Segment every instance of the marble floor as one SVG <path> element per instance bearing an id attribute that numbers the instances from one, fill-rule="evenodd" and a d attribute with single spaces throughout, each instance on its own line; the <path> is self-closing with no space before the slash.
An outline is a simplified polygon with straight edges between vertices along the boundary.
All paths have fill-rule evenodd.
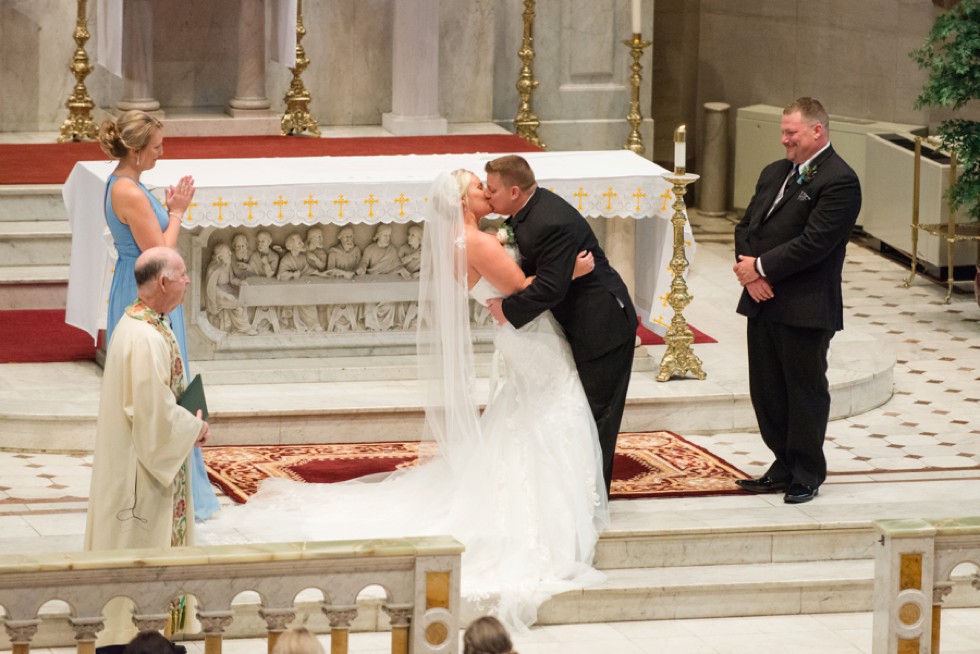
<path id="1" fill-rule="evenodd" d="M 950 305 L 943 304 L 946 287 L 918 276 L 909 290 L 902 285 L 907 269 L 867 248 L 857 238 L 849 247 L 844 272 L 845 330 L 863 333 L 894 354 L 894 396 L 878 408 L 830 423 L 826 446 L 831 474 L 816 501 L 800 506 L 783 505 L 780 496 L 737 496 L 621 501 L 612 502 L 613 530 L 662 529 L 718 525 L 847 524 L 887 517 L 980 516 L 980 314 L 970 284 L 959 285 Z M 728 653 L 778 649 L 801 653 L 871 653 L 871 615 L 866 613 L 674 620 L 537 627 L 515 641 L 521 654 L 608 652 Z M 34 550 L 75 550 L 82 545 L 91 455 L 0 451 L 0 554 Z M 724 349 L 726 356 L 713 355 L 710 360 L 728 370 L 707 369 L 709 375 L 734 374 L 744 363 L 744 321 L 733 313 L 739 288 L 732 275 L 731 221 L 724 219 L 699 219 L 691 213 L 700 245 L 688 279 L 695 300 L 686 313 L 691 323 L 720 341 L 695 347 Z M 687 438 L 752 474 L 763 472 L 769 457 L 756 432 L 684 433 Z M 944 654 L 980 653 L 980 608 L 944 610 L 942 636 Z M 44 368 L 0 365 L 0 391 L 18 386 L 21 391 L 45 392 Z M 364 633 L 351 635 L 351 652 L 387 652 L 387 634 Z M 244 640 L 225 643 L 225 654 L 265 651 L 263 642 Z M 203 651 L 199 643 L 188 643 L 191 654 Z M 47 377 L 58 374 L 56 363 Z"/>

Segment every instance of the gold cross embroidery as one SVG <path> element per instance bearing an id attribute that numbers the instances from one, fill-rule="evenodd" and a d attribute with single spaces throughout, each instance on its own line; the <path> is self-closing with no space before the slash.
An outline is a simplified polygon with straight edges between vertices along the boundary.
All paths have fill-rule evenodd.
<path id="1" fill-rule="evenodd" d="M 277 201 L 273 201 L 274 205 L 278 206 L 279 210 L 278 215 L 278 219 L 283 219 L 283 206 L 290 204 L 288 201 L 283 200 L 283 196 L 279 195 Z"/>
<path id="2" fill-rule="evenodd" d="M 609 187 L 607 192 L 602 194 L 603 197 L 607 198 L 607 204 L 606 211 L 611 211 L 612 207 L 611 206 L 611 201 L 613 197 L 618 197 L 618 194 L 613 191 L 611 186 Z"/>
<path id="3" fill-rule="evenodd" d="M 662 302 L 662 306 L 664 307 L 668 306 L 669 293 L 666 293 L 659 297 L 659 298 Z"/>
<path id="4" fill-rule="evenodd" d="M 661 315 L 656 318 L 653 322 L 664 327 L 669 327 L 669 326 L 664 320 L 663 316 Z"/>
<path id="5" fill-rule="evenodd" d="M 187 217 L 186 218 L 189 223 L 193 220 L 192 215 L 192 208 L 198 207 L 198 203 L 194 202 L 193 202 L 188 205 L 187 213 Z"/>
<path id="6" fill-rule="evenodd" d="M 400 204 L 400 209 L 399 216 L 405 216 L 404 207 L 405 203 L 409 202 L 410 200 L 409 198 L 405 198 L 404 194 L 400 193 L 399 197 L 394 199 L 393 201 Z"/>
<path id="7" fill-rule="evenodd" d="M 222 222 L 223 218 L 223 208 L 229 206 L 229 203 L 221 201 L 223 197 L 219 196 L 218 201 L 213 203 L 212 202 L 212 206 L 218 207 L 219 211 L 217 220 Z"/>
<path id="8" fill-rule="evenodd" d="M 380 201 L 374 197 L 373 194 L 370 194 L 367 199 L 363 202 L 369 205 L 369 217 L 374 217 L 373 209 L 374 205 Z"/>
<path id="9" fill-rule="evenodd" d="M 673 196 L 669 188 L 663 194 L 658 197 L 664 200 L 661 211 L 666 211 L 668 202 L 672 199 Z"/>
<path id="10" fill-rule="evenodd" d="M 643 193 L 641 188 L 638 187 L 637 192 L 631 195 L 637 200 L 636 206 L 636 210 L 638 213 L 641 209 L 641 199 L 646 198 L 647 194 Z"/>
<path id="11" fill-rule="evenodd" d="M 588 197 L 589 194 L 584 192 L 582 187 L 580 185 L 578 192 L 572 195 L 578 199 L 578 206 L 577 208 L 579 212 L 583 210 L 582 200 L 584 197 Z"/>
<path id="12" fill-rule="evenodd" d="M 243 202 L 243 206 L 248 207 L 248 211 L 247 220 L 253 220 L 253 216 L 252 207 L 258 206 L 258 202 L 253 200 L 252 196 L 248 196 L 248 201 Z"/>
<path id="13" fill-rule="evenodd" d="M 337 200 L 332 200 L 334 204 L 339 206 L 339 213 L 338 217 L 343 220 L 343 213 L 344 205 L 349 204 L 349 200 L 346 200 L 342 194 L 340 194 Z"/>
<path id="14" fill-rule="evenodd" d="M 308 214 L 308 218 L 313 218 L 313 206 L 317 205 L 320 203 L 312 198 L 315 196 L 309 195 L 307 200 L 303 200 L 303 204 L 308 206 L 309 208 Z"/>

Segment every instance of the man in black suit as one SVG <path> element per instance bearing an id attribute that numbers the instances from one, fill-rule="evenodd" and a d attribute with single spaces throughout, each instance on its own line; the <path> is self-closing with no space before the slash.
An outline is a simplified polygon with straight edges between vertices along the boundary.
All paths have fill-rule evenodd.
<path id="1" fill-rule="evenodd" d="M 546 310 L 550 310 L 564 330 L 597 426 L 603 458 L 603 470 L 607 491 L 611 483 L 613 459 L 624 408 L 634 352 L 638 316 L 625 284 L 610 264 L 586 220 L 576 209 L 552 192 L 537 187 L 533 171 L 522 157 L 509 155 L 487 162 L 487 198 L 494 213 L 507 216 L 523 259 L 521 264 L 525 274 L 537 276 L 526 289 L 502 300 L 491 301 L 489 309 L 501 325 L 508 321 L 518 329 Z M 595 267 L 592 273 L 572 280 L 572 272 L 577 254 L 585 249 L 593 254 Z"/>
<path id="2" fill-rule="evenodd" d="M 762 171 L 754 195 L 735 232 L 737 262 L 733 269 L 744 288 L 737 311 L 748 317 L 747 334 L 750 392 L 762 438 L 776 458 L 762 478 L 736 481 L 742 489 L 756 493 L 785 492 L 784 502 L 796 504 L 813 500 L 826 477 L 826 460 L 822 451 L 831 402 L 826 374 L 828 346 L 835 332 L 843 328 L 841 276 L 847 242 L 862 204 L 858 177 L 830 146 L 828 114 L 817 100 L 803 96 L 784 109 L 780 127 L 787 158 L 772 163 Z"/>

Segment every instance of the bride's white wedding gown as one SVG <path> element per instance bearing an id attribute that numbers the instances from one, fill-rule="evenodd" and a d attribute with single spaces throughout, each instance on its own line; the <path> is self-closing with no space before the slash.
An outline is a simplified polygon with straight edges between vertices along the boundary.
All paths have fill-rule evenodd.
<path id="1" fill-rule="evenodd" d="M 308 484 L 276 479 L 267 480 L 245 505 L 221 511 L 216 518 L 197 527 L 199 543 L 357 539 L 449 534 L 464 544 L 461 585 L 463 597 L 481 611 L 495 614 L 514 630 L 535 623 L 538 605 L 556 593 L 601 581 L 604 577 L 591 566 L 595 542 L 609 521 L 595 425 L 567 343 L 549 311 L 518 330 L 509 325 L 496 329 L 495 344 L 505 364 L 497 389 L 480 420 L 480 438 L 462 458 L 453 456 L 460 470 L 453 470 L 444 458 L 438 456 L 418 466 L 389 475 L 333 484 Z M 481 279 L 470 292 L 479 303 L 501 294 Z"/>

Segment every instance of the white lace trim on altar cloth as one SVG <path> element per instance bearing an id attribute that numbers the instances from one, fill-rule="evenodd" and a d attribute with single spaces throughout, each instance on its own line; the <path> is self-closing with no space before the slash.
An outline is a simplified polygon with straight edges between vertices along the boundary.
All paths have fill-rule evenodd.
<path id="1" fill-rule="evenodd" d="M 357 157 L 315 157 L 262 159 L 160 160 L 154 169 L 143 174 L 142 181 L 163 201 L 166 188 L 185 174 L 193 175 L 197 188 L 194 201 L 183 223 L 185 228 L 296 224 L 410 222 L 423 221 L 429 186 L 438 173 L 464 167 L 482 175 L 484 164 L 498 154 L 466 155 L 420 155 Z M 670 217 L 673 199 L 667 182 L 660 176 L 668 171 L 629 151 L 525 153 L 541 185 L 560 195 L 587 217 Z M 79 162 L 66 183 L 66 193 L 73 193 L 76 185 L 103 184 L 114 166 L 108 162 Z M 93 219 L 101 220 L 101 212 L 92 212 Z"/>

